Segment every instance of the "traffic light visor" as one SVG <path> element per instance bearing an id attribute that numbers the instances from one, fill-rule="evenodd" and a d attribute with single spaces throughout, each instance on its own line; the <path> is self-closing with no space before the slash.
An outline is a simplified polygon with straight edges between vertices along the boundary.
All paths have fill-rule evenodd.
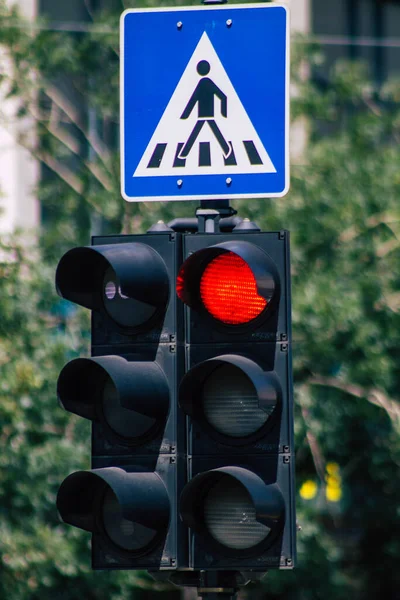
<path id="1" fill-rule="evenodd" d="M 129 551 L 137 551 L 149 545 L 157 534 L 157 530 L 143 525 L 130 519 L 124 517 L 121 505 L 115 493 L 111 488 L 107 486 L 102 499 L 101 516 L 101 521 L 106 534 L 116 546 Z"/>
<path id="2" fill-rule="evenodd" d="M 277 290 L 278 284 L 275 266 L 265 252 L 255 245 L 247 242 L 233 241 L 220 244 L 200 250 L 189 257 L 182 266 L 178 274 L 177 283 L 177 295 L 184 302 L 195 309 L 201 307 L 210 315 L 219 322 L 229 326 L 246 325 L 264 314 Z"/>
<path id="3" fill-rule="evenodd" d="M 270 540 L 281 530 L 284 520 L 284 503 L 282 495 L 276 484 L 266 484 L 256 473 L 241 467 L 232 466 L 215 469 L 198 474 L 185 486 L 181 498 L 180 511 L 185 523 L 208 542 L 214 544 L 220 552 L 231 556 L 248 554 L 260 549 L 262 545 L 268 545 Z"/>
<path id="4" fill-rule="evenodd" d="M 280 409 L 282 390 L 274 371 L 265 371 L 254 361 L 239 355 L 229 354 L 218 356 L 194 365 L 182 379 L 179 391 L 179 403 L 184 412 L 202 425 L 217 441 L 227 445 L 241 445 L 249 443 L 249 439 L 256 439 L 265 434 L 265 429 L 272 426 Z"/>
<path id="5" fill-rule="evenodd" d="M 169 387 L 164 372 L 155 362 L 131 362 L 122 357 L 112 355 L 93 358 L 78 358 L 71 361 L 63 368 L 58 378 L 57 393 L 60 403 L 65 409 L 88 419 L 101 421 L 107 436 L 117 437 L 120 442 L 129 445 L 135 445 L 145 438 L 154 436 L 163 424 L 169 409 Z"/>
<path id="6" fill-rule="evenodd" d="M 150 324 L 166 309 L 169 293 L 169 280 L 165 264 L 159 253 L 147 244 L 133 242 L 74 248 L 70 250 L 61 258 L 56 271 L 56 289 L 60 296 L 85 307 L 103 313 L 123 330 L 127 328 L 134 330 Z"/>
<path id="7" fill-rule="evenodd" d="M 57 508 L 63 521 L 84 530 L 99 534 L 113 547 L 121 551 L 145 553 L 167 531 L 170 509 L 167 491 L 159 476 L 155 473 L 129 472 L 117 467 L 110 467 L 72 473 L 66 478 L 60 487 L 57 497 Z"/>

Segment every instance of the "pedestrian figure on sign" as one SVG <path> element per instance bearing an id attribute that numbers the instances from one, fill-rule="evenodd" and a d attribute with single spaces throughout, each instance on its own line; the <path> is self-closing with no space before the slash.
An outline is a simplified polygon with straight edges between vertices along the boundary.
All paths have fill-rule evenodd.
<path id="1" fill-rule="evenodd" d="M 201 60 L 197 65 L 197 71 L 202 78 L 196 87 L 189 101 L 180 118 L 188 119 L 197 102 L 198 119 L 188 139 L 179 153 L 179 158 L 184 159 L 188 156 L 204 124 L 207 122 L 219 144 L 226 159 L 232 153 L 232 146 L 226 141 L 214 119 L 214 97 L 220 98 L 221 104 L 221 115 L 226 118 L 227 116 L 227 97 L 209 77 L 206 77 L 210 71 L 210 66 L 209 62 L 205 60 Z"/>

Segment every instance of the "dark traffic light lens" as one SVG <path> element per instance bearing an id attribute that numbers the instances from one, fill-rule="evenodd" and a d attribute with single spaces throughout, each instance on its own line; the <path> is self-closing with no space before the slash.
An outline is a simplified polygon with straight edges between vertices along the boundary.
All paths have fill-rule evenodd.
<path id="1" fill-rule="evenodd" d="M 133 410 L 122 407 L 120 401 L 120 396 L 114 384 L 110 378 L 107 378 L 103 391 L 103 412 L 105 420 L 113 431 L 124 438 L 134 438 L 139 437 L 147 433 L 156 423 L 156 419 L 147 416 Z"/>
<path id="2" fill-rule="evenodd" d="M 209 491 L 204 501 L 204 517 L 205 525 L 212 537 L 218 542 L 228 548 L 239 550 L 249 549 L 263 541 L 270 533 L 271 529 L 256 520 L 256 511 L 250 496 L 246 489 L 237 481 L 229 477 L 222 477 Z"/>
<path id="3" fill-rule="evenodd" d="M 249 265 L 239 256 L 232 252 L 226 252 L 215 257 L 207 266 L 202 275 L 200 283 L 200 293 L 203 304 L 209 313 L 218 320 L 227 324 L 235 325 L 248 323 L 260 315 L 267 306 L 267 300 L 258 294 L 256 279 Z"/>
<path id="4" fill-rule="evenodd" d="M 103 301 L 104 307 L 109 316 L 117 323 L 124 327 L 138 327 L 151 319 L 157 311 L 157 307 L 140 301 L 140 300 L 128 297 L 122 293 L 120 284 L 116 274 L 112 268 L 108 268 L 104 276 L 103 285 Z"/>
<path id="5" fill-rule="evenodd" d="M 224 364 L 213 371 L 204 382 L 202 393 L 203 410 L 205 418 L 216 431 L 225 435 L 233 437 L 244 437 L 255 432 L 264 425 L 276 406 L 270 406 L 266 412 L 259 407 L 259 397 L 251 380 L 238 368 L 231 364 Z"/>
<path id="6" fill-rule="evenodd" d="M 146 547 L 151 543 L 158 531 L 146 527 L 138 523 L 135 523 L 123 517 L 120 505 L 113 491 L 109 487 L 105 494 L 102 509 L 103 525 L 106 533 L 113 543 L 125 550 L 132 551 L 136 551 Z"/>
<path id="7" fill-rule="evenodd" d="M 57 495 L 57 508 L 63 521 L 83 530 L 97 534 L 93 541 L 97 544 L 97 539 L 101 538 L 101 549 L 105 556 L 114 557 L 114 562 L 105 558 L 101 568 L 135 568 L 132 562 L 136 555 L 149 553 L 166 535 L 170 518 L 170 499 L 165 485 L 158 473 L 142 470 L 138 472 L 130 472 L 115 466 L 85 471 L 79 471 L 71 474 L 63 481 Z M 119 557 L 124 553 L 128 561 L 120 562 Z M 132 553 L 128 558 L 126 552 Z"/>
<path id="8" fill-rule="evenodd" d="M 126 445 L 137 445 L 144 441 L 144 436 L 156 436 L 169 410 L 169 387 L 164 373 L 156 363 L 129 361 L 119 356 L 111 355 L 86 359 L 75 359 L 65 365 L 60 374 L 57 385 L 58 398 L 65 409 L 93 421 L 100 421 L 103 426 L 98 439 L 107 438 L 108 442 L 115 442 L 114 437 L 118 436 L 117 442 Z"/>

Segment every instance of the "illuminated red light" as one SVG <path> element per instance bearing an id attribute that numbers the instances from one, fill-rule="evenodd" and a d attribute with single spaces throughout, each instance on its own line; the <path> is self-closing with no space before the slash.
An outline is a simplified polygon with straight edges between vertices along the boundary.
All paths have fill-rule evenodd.
<path id="1" fill-rule="evenodd" d="M 209 313 L 215 318 L 224 323 L 234 325 L 247 323 L 261 314 L 267 305 L 267 300 L 259 295 L 254 275 L 248 264 L 240 257 L 232 252 L 226 252 L 211 260 L 203 272 L 200 283 L 200 293 L 203 304 Z"/>
<path id="2" fill-rule="evenodd" d="M 185 276 L 184 267 L 181 267 L 178 274 L 176 282 L 176 292 L 179 298 L 183 301 L 185 301 L 184 295 L 185 285 Z"/>

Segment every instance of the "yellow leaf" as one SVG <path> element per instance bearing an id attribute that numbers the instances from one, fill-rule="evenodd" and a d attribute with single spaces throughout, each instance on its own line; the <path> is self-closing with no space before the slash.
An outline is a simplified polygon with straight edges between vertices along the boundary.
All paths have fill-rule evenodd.
<path id="1" fill-rule="evenodd" d="M 329 475 L 335 475 L 339 473 L 340 468 L 338 464 L 334 462 L 328 462 L 326 465 L 326 470 Z"/>
<path id="2" fill-rule="evenodd" d="M 342 496 L 342 489 L 339 487 L 326 486 L 326 499 L 331 502 L 339 502 Z"/>
<path id="3" fill-rule="evenodd" d="M 299 492 L 301 497 L 306 500 L 310 500 L 314 498 L 316 495 L 318 491 L 318 486 L 315 481 L 311 480 L 306 480 L 302 485 Z"/>
<path id="4" fill-rule="evenodd" d="M 327 485 L 327 487 L 336 488 L 340 488 L 341 486 L 341 477 L 339 476 L 329 476 L 329 475 L 325 477 L 325 478 Z"/>

